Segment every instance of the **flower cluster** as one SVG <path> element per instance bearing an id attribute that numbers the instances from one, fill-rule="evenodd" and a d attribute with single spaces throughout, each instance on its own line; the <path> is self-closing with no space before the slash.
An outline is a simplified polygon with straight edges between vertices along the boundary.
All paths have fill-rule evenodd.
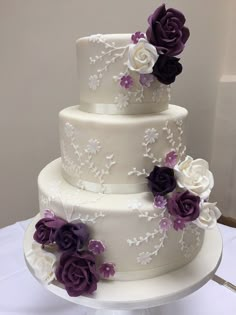
<path id="1" fill-rule="evenodd" d="M 41 245 L 41 253 L 38 249 L 34 256 L 31 252 L 29 258 L 37 268 L 37 272 L 36 276 L 42 281 L 49 283 L 56 278 L 59 282 L 63 284 L 69 295 L 74 297 L 84 294 L 92 294 L 97 288 L 97 284 L 101 274 L 105 279 L 115 275 L 115 264 L 106 262 L 98 265 L 96 257 L 105 251 L 105 246 L 103 242 L 99 240 L 90 239 L 90 235 L 88 226 L 82 222 L 76 223 L 69 223 L 59 217 L 55 216 L 53 212 L 49 210 L 45 210 L 44 217 L 37 222 L 35 226 L 34 240 Z"/>
<path id="2" fill-rule="evenodd" d="M 214 184 L 213 176 L 206 161 L 202 159 L 194 159 L 188 155 L 183 162 L 178 162 L 178 158 L 176 152 L 172 151 L 166 155 L 164 166 L 154 166 L 154 168 L 147 178 L 148 180 L 148 185 L 154 196 L 154 208 L 167 209 L 169 216 L 163 218 L 160 223 L 161 230 L 169 229 L 172 225 L 175 230 L 182 230 L 190 221 L 201 228 L 206 229 L 213 228 L 221 214 L 220 210 L 216 207 L 216 203 L 207 202 Z"/>
<path id="3" fill-rule="evenodd" d="M 183 51 L 186 43 L 190 35 L 189 29 L 185 25 L 185 16 L 179 11 L 172 8 L 166 9 L 165 4 L 163 4 L 155 10 L 153 14 L 149 16 L 148 21 L 149 26 L 146 32 L 146 34 L 139 31 L 131 35 L 131 43 L 128 48 L 128 61 L 127 63 L 129 71 L 120 78 L 120 85 L 126 89 L 132 88 L 133 84 L 132 71 L 140 74 L 139 83 L 144 87 L 149 87 L 155 78 L 163 84 L 168 85 L 174 82 L 176 78 L 182 71 L 182 66 L 179 61 L 180 59 L 176 57 Z"/>

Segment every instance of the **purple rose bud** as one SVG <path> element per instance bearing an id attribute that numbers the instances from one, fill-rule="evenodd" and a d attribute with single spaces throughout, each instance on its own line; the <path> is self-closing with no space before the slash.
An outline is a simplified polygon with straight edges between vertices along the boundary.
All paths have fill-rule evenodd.
<path id="1" fill-rule="evenodd" d="M 104 263 L 100 266 L 99 271 L 103 276 L 104 278 L 108 278 L 115 275 L 115 265 L 112 263 Z"/>
<path id="2" fill-rule="evenodd" d="M 158 59 L 153 68 L 153 75 L 162 83 L 166 85 L 168 85 L 174 82 L 176 78 L 176 76 L 180 74 L 182 71 L 182 66 L 179 62 L 179 58 L 171 57 L 163 55 L 159 55 Z"/>
<path id="3" fill-rule="evenodd" d="M 76 224 L 68 223 L 61 226 L 61 228 L 56 232 L 55 239 L 56 243 L 61 251 L 72 251 L 81 250 L 87 241 L 89 237 L 89 233 L 87 225 L 80 223 Z"/>
<path id="4" fill-rule="evenodd" d="M 147 178 L 148 180 L 148 185 L 152 192 L 154 196 L 159 195 L 164 196 L 169 193 L 173 191 L 176 187 L 177 183 L 174 174 L 174 170 L 170 168 L 166 167 L 163 167 L 155 166 L 153 170 L 149 175 Z"/>
<path id="5" fill-rule="evenodd" d="M 147 39 L 151 44 L 155 46 L 159 54 L 162 54 L 170 56 L 176 56 L 180 54 L 183 50 L 188 39 L 190 35 L 189 29 L 184 26 L 185 22 L 185 18 L 183 14 L 179 11 L 175 9 L 171 8 L 166 11 L 165 3 L 156 9 L 156 10 L 148 19 L 149 27 L 146 33 Z"/>
<path id="6" fill-rule="evenodd" d="M 35 241 L 43 245 L 47 245 L 52 244 L 55 240 L 55 236 L 56 232 L 60 227 L 66 223 L 66 221 L 62 219 L 55 216 L 53 217 L 47 217 L 43 218 L 37 222 L 35 226 L 36 230 L 33 237 Z"/>
<path id="7" fill-rule="evenodd" d="M 199 216 L 200 212 L 199 203 L 200 205 L 200 197 L 193 194 L 188 191 L 183 191 L 185 192 L 178 192 L 172 195 L 172 196 L 169 200 L 168 198 L 168 203 L 167 207 L 170 214 L 175 217 L 182 219 L 182 221 L 187 222 L 196 220 Z"/>
<path id="8" fill-rule="evenodd" d="M 83 294 L 92 294 L 97 288 L 97 283 L 99 280 L 99 276 L 97 270 L 96 271 L 95 256 L 91 252 L 85 251 L 80 251 L 82 252 L 66 253 L 62 254 L 58 265 L 55 273 L 58 281 L 64 285 L 66 290 L 70 296 L 75 297 L 79 296 Z"/>

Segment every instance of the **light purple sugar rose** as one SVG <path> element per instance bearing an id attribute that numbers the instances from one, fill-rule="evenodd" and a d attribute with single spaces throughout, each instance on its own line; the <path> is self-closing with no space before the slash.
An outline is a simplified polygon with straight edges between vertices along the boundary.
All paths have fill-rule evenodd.
<path id="1" fill-rule="evenodd" d="M 36 230 L 33 237 L 35 241 L 43 245 L 47 245 L 52 244 L 55 240 L 55 235 L 58 229 L 66 223 L 66 221 L 62 219 L 55 216 L 53 217 L 47 217 L 43 218 L 37 222 L 35 226 Z"/>
<path id="2" fill-rule="evenodd" d="M 183 191 L 185 192 L 178 192 L 173 194 L 168 200 L 168 202 L 167 207 L 169 212 L 173 217 L 180 218 L 182 221 L 187 222 L 196 220 L 199 216 L 200 212 L 200 197 L 195 195 L 188 191 Z"/>
<path id="3" fill-rule="evenodd" d="M 183 50 L 188 39 L 190 35 L 189 29 L 184 26 L 185 22 L 185 16 L 181 12 L 177 10 L 172 8 L 166 10 L 165 3 L 155 10 L 153 14 L 149 16 L 148 20 L 149 26 L 146 33 L 147 39 L 151 44 L 155 46 L 159 54 L 164 54 L 170 56 L 176 56 L 180 54 Z"/>
<path id="4" fill-rule="evenodd" d="M 99 281 L 99 277 L 98 273 L 96 269 L 95 256 L 91 252 L 85 251 L 80 251 L 82 252 L 66 253 L 62 254 L 58 265 L 55 273 L 58 281 L 64 285 L 66 290 L 70 296 L 75 297 L 79 296 L 83 294 L 92 294 L 97 288 L 97 282 Z"/>

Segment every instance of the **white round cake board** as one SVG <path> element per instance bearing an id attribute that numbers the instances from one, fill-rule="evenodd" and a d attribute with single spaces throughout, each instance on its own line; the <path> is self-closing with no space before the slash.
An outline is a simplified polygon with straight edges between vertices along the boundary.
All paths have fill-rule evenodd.
<path id="1" fill-rule="evenodd" d="M 88 314 L 104 315 L 108 314 L 105 310 L 118 310 L 116 311 L 109 311 L 109 315 L 129 315 L 127 314 L 145 315 L 149 314 L 147 309 L 168 303 L 186 296 L 192 293 L 198 289 L 211 279 L 215 273 L 220 263 L 222 254 L 222 240 L 221 235 L 217 227 L 206 231 L 203 245 L 200 251 L 193 261 L 181 268 L 163 275 L 153 278 L 141 280 L 129 281 L 107 281 L 103 280 L 99 282 L 97 290 L 94 294 L 89 296 L 71 297 L 67 294 L 66 290 L 56 281 L 46 286 L 48 290 L 64 299 L 74 303 L 94 309 Z M 24 241 L 24 252 L 27 266 L 35 278 L 34 271 L 27 261 L 26 254 L 30 252 L 33 241 L 33 236 L 35 229 L 35 223 L 41 218 L 38 214 L 32 221 L 26 231 Z M 135 310 L 133 313 L 131 310 Z"/>

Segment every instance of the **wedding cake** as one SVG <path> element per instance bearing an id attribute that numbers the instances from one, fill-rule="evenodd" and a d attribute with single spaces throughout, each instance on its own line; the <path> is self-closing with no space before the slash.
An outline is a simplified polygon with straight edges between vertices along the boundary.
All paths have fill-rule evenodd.
<path id="1" fill-rule="evenodd" d="M 184 129 L 187 112 L 185 108 L 170 104 L 170 86 L 182 71 L 180 60 L 177 56 L 181 54 L 190 35 L 189 30 L 185 25 L 185 17 L 181 12 L 161 5 L 148 19 L 148 28 L 146 33 L 138 31 L 132 34 L 93 35 L 79 39 L 76 43 L 80 93 L 79 105 L 66 108 L 59 113 L 61 157 L 47 165 L 41 172 L 38 179 L 40 214 L 40 218 L 35 227 L 34 240 L 32 238 L 32 250 L 27 256 L 27 260 L 40 280 L 45 283 L 60 282 L 71 297 L 90 294 L 99 289 L 98 282 L 108 280 L 134 280 L 156 277 L 182 267 L 192 261 L 199 252 L 204 241 L 205 230 L 215 227 L 220 212 L 215 203 L 209 202 L 209 196 L 214 184 L 213 176 L 206 161 L 202 159 L 194 159 L 187 155 Z"/>

